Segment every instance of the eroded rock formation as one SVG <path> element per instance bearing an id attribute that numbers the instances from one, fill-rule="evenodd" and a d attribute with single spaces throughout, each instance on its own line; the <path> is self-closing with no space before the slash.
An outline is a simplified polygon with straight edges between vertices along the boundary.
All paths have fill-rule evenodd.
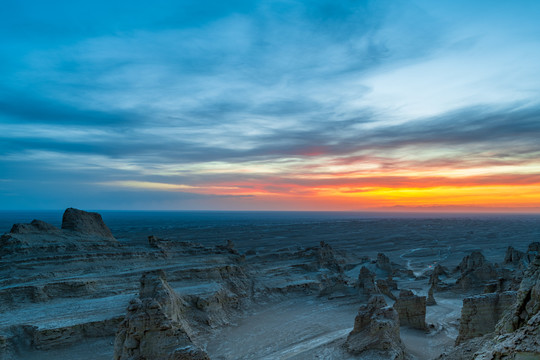
<path id="1" fill-rule="evenodd" d="M 30 223 L 26 224 L 14 224 L 10 232 L 0 237 L 0 257 L 9 257 L 27 255 L 33 256 L 46 253 L 52 254 L 82 252 L 89 250 L 108 249 L 117 246 L 117 242 L 106 225 L 103 222 L 100 215 L 70 208 L 65 211 L 63 219 L 62 229 L 58 229 L 52 225 L 40 220 L 34 220 Z"/>
<path id="2" fill-rule="evenodd" d="M 377 255 L 376 264 L 377 268 L 378 268 L 386 272 L 391 275 L 393 270 L 392 265 L 389 258 L 383 253 L 378 253 Z"/>
<path id="3" fill-rule="evenodd" d="M 460 321 L 459 334 L 456 340 L 456 344 L 460 344 L 464 341 L 474 337 L 479 337 L 494 331 L 497 323 L 505 310 L 511 307 L 516 299 L 516 292 L 504 292 L 502 293 L 494 293 L 484 294 L 466 298 L 463 301 L 463 306 L 461 312 L 461 317 Z"/>
<path id="4" fill-rule="evenodd" d="M 360 293 L 364 295 L 369 296 L 380 293 L 380 291 L 376 284 L 376 275 L 363 265 L 359 272 L 358 281 L 356 287 L 359 289 Z"/>
<path id="5" fill-rule="evenodd" d="M 540 246 L 534 243 L 526 253 L 510 256 L 508 266 L 493 267 L 499 276 L 485 281 L 476 277 L 475 256 L 463 263 L 462 271 L 449 274 L 439 265 L 415 279 L 411 269 L 419 264 L 434 264 L 435 259 L 418 263 L 414 257 L 405 269 L 381 253 L 376 260 L 363 255 L 360 245 L 337 243 L 336 250 L 325 242 L 307 248 L 290 244 L 283 245 L 270 236 L 262 246 L 249 244 L 244 237 L 238 239 L 240 254 L 228 237 L 236 239 L 235 235 L 208 239 L 187 234 L 159 233 L 170 238 L 149 237 L 148 243 L 139 241 L 148 235 L 144 230 L 133 234 L 134 241 L 117 241 L 105 233 L 97 220 L 85 221 L 81 215 L 81 227 L 60 229 L 36 219 L 29 224 L 17 224 L 1 240 L 0 253 L 2 257 L 0 287 L 0 353 L 13 354 L 13 359 L 26 358 L 16 353 L 21 349 L 32 353 L 33 358 L 50 351 L 93 349 L 100 346 L 107 347 L 107 355 L 98 357 L 110 359 L 113 351 L 112 341 L 118 328 L 117 354 L 122 359 L 206 359 L 207 355 L 197 344 L 205 344 L 224 327 L 234 322 L 250 304 L 260 301 L 266 305 L 307 295 L 314 301 L 316 295 L 343 297 L 343 304 L 358 300 L 358 287 L 365 296 L 383 294 L 391 298 L 398 294 L 397 285 L 418 288 L 427 284 L 430 274 L 427 304 L 434 302 L 434 291 L 441 306 L 432 310 L 436 312 L 455 305 L 459 292 L 441 293 L 453 289 L 455 279 L 471 277 L 470 290 L 481 292 L 483 287 L 494 293 L 508 288 L 508 284 L 500 285 L 500 279 L 513 278 L 517 272 L 513 258 L 527 262 Z M 402 315 L 383 304 L 366 306 L 347 342 L 349 352 L 374 359 L 402 358 L 403 350 L 396 327 L 401 316 L 403 325 L 424 328 L 413 320 L 422 318 L 422 314 L 406 313 Z M 507 348 L 532 354 L 538 324 L 530 299 L 535 296 L 532 291 L 524 295 L 517 317 L 516 328 L 493 339 L 488 335 L 463 341 L 462 346 L 486 340 L 493 349 L 504 355 Z M 167 269 L 169 283 L 158 273 L 152 272 L 146 275 L 140 285 L 140 296 L 129 303 L 139 285 L 141 274 L 156 268 Z M 435 323 L 437 331 L 425 336 L 444 334 L 447 329 L 453 330 L 455 317 L 449 322 L 444 319 Z M 402 306 L 408 310 L 426 307 L 418 304 L 404 304 L 408 294 L 397 301 L 396 308 Z M 343 342 L 342 338 L 325 345 L 318 354 L 336 350 L 332 347 Z M 210 345 L 207 350 L 218 357 L 222 354 Z M 479 347 L 467 347 L 471 356 Z M 247 246 L 255 246 L 251 252 L 244 252 Z M 384 247 L 395 254 L 397 248 Z M 345 349 L 340 347 L 337 351 L 344 355 Z M 359 265 L 364 264 L 357 279 Z M 294 304 L 305 305 L 294 299 Z M 124 317 L 127 304 L 129 313 Z M 516 241 L 516 247 L 524 244 Z"/>
<path id="6" fill-rule="evenodd" d="M 26 234 L 47 233 L 58 233 L 60 230 L 54 226 L 43 221 L 39 220 L 33 220 L 31 223 L 25 224 L 24 223 L 14 224 L 10 232 L 12 234 Z"/>
<path id="7" fill-rule="evenodd" d="M 460 275 L 456 283 L 457 287 L 462 290 L 467 291 L 478 287 L 484 285 L 489 282 L 497 279 L 499 275 L 494 266 L 486 260 L 482 253 L 478 251 L 474 251 L 469 255 L 465 256 L 458 266 L 456 270 L 460 272 Z"/>
<path id="8" fill-rule="evenodd" d="M 100 214 L 93 212 L 88 212 L 72 208 L 65 209 L 63 216 L 61 229 L 66 230 L 70 230 L 81 234 L 94 235 L 101 237 L 115 239 L 108 226 L 104 222 Z"/>
<path id="9" fill-rule="evenodd" d="M 399 316 L 399 321 L 401 326 L 406 326 L 417 329 L 424 330 L 428 328 L 425 321 L 426 313 L 426 296 L 417 296 L 410 290 L 401 290 L 399 295 L 393 307 L 397 312 Z"/>
<path id="10" fill-rule="evenodd" d="M 540 311 L 540 257 L 538 257 L 532 261 L 526 271 L 517 294 L 517 298 L 515 304 L 505 314 L 498 327 L 499 331 L 502 333 L 506 333 L 514 331 L 522 327 Z"/>
<path id="11" fill-rule="evenodd" d="M 533 242 L 529 244 L 528 248 L 527 253 L 533 256 L 538 256 L 540 255 L 540 242 Z M 530 260 L 534 260 L 534 257 L 533 258 Z"/>
<path id="12" fill-rule="evenodd" d="M 496 326 L 494 334 L 488 334 L 481 338 L 475 338 L 464 341 L 457 347 L 448 353 L 443 355 L 440 359 L 453 360 L 462 360 L 466 359 L 477 360 L 503 360 L 540 359 L 540 257 L 536 257 L 529 265 L 526 271 L 514 302 L 503 314 Z M 487 296 L 495 296 L 493 293 Z"/>
<path id="13" fill-rule="evenodd" d="M 511 246 L 510 245 L 507 249 L 503 263 L 504 264 L 510 264 L 516 266 L 520 266 L 526 257 L 524 252 L 515 249 Z"/>
<path id="14" fill-rule="evenodd" d="M 490 341 L 485 343 L 481 350 L 475 355 L 475 360 L 502 359 L 540 359 L 540 258 L 538 256 L 531 261 L 526 271 L 517 294 L 517 298 L 513 305 L 506 311 L 496 327 L 499 335 L 494 338 Z M 528 253 L 533 253 L 537 243 L 533 243 L 533 250 L 530 245 Z"/>
<path id="15" fill-rule="evenodd" d="M 439 264 L 437 264 L 433 269 L 430 275 L 430 278 L 429 283 L 434 289 L 438 289 L 442 287 L 442 282 L 440 278 L 443 276 L 448 276 L 448 272 Z"/>
<path id="16" fill-rule="evenodd" d="M 371 354 L 387 359 L 404 359 L 404 354 L 403 345 L 400 338 L 398 313 L 392 308 L 387 305 L 382 295 L 376 295 L 370 298 L 368 304 L 361 306 L 355 319 L 354 326 L 346 341 L 345 346 L 348 352 L 357 355 L 361 354 L 367 356 Z"/>
<path id="17" fill-rule="evenodd" d="M 387 296 L 392 300 L 396 300 L 396 296 L 391 292 L 398 289 L 397 282 L 393 279 L 391 275 L 389 275 L 387 279 L 377 279 L 376 282 L 376 286 L 380 291 L 383 294 Z"/>
<path id="18" fill-rule="evenodd" d="M 327 243 L 322 240 L 318 249 L 317 250 L 317 261 L 319 268 L 325 268 L 342 274 L 343 270 L 337 259 L 334 249 Z"/>
<path id="19" fill-rule="evenodd" d="M 433 286 L 430 286 L 429 291 L 428 289 L 428 294 L 426 302 L 427 307 L 428 306 L 432 306 L 437 304 L 437 303 L 434 297 L 434 291 Z"/>
<path id="20" fill-rule="evenodd" d="M 114 359 L 119 360 L 143 359 L 162 360 L 197 359 L 207 359 L 207 355 L 192 342 L 192 330 L 185 319 L 186 303 L 168 284 L 162 270 L 144 273 L 140 285 L 139 297 L 131 301 L 125 320 L 121 323 L 115 340 Z"/>

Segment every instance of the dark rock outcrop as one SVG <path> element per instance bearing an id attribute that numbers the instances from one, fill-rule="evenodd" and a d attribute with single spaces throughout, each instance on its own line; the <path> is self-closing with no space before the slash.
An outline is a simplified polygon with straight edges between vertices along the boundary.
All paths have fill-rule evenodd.
<path id="1" fill-rule="evenodd" d="M 426 311 L 426 296 L 417 296 L 410 290 L 401 290 L 399 296 L 393 306 L 399 316 L 400 325 L 422 330 L 426 330 L 427 326 L 425 321 Z"/>
<path id="2" fill-rule="evenodd" d="M 43 221 L 35 220 L 28 224 L 15 224 L 9 233 L 0 236 L 0 257 L 41 256 L 54 254 L 55 256 L 61 253 L 74 253 L 107 249 L 109 250 L 118 246 L 118 243 L 104 223 L 99 214 L 73 209 L 66 209 L 61 230 Z"/>
<path id="3" fill-rule="evenodd" d="M 474 251 L 469 255 L 465 256 L 457 267 L 457 268 L 462 274 L 471 272 L 483 267 L 488 263 L 483 254 L 479 251 Z"/>
<path id="4" fill-rule="evenodd" d="M 511 246 L 510 245 L 507 249 L 503 263 L 504 264 L 508 264 L 512 265 L 517 266 L 521 265 L 525 258 L 525 253 L 521 251 L 515 249 Z"/>
<path id="5" fill-rule="evenodd" d="M 437 303 L 434 297 L 434 291 L 433 286 L 431 286 L 428 291 L 428 297 L 427 295 L 426 305 L 428 306 L 432 306 L 437 304 Z"/>
<path id="6" fill-rule="evenodd" d="M 437 264 L 433 269 L 430 275 L 429 285 L 430 284 L 435 289 L 439 289 L 441 286 L 441 281 L 440 277 L 444 276 L 448 276 L 448 272 L 439 264 Z"/>
<path id="7" fill-rule="evenodd" d="M 154 235 L 150 235 L 149 237 L 148 235 L 148 242 L 150 246 L 151 247 L 155 249 L 161 250 L 162 254 L 163 253 L 166 257 L 169 250 L 174 247 L 175 244 L 172 241 L 160 238 Z M 183 244 L 178 242 L 177 246 L 179 247 Z"/>
<path id="8" fill-rule="evenodd" d="M 378 253 L 377 255 L 376 264 L 377 268 L 378 268 L 388 273 L 388 274 L 392 274 L 392 265 L 389 258 L 383 253 Z"/>
<path id="9" fill-rule="evenodd" d="M 236 250 L 235 245 L 233 241 L 229 239 L 225 244 L 226 245 L 217 245 L 216 248 L 217 250 L 229 253 L 235 255 L 239 255 L 239 252 Z"/>
<path id="10" fill-rule="evenodd" d="M 348 337 L 344 346 L 348 352 L 356 355 L 375 356 L 386 359 L 404 359 L 404 347 L 400 338 L 398 313 L 392 308 L 387 305 L 382 295 L 376 295 L 371 298 L 367 304 L 360 307 L 354 323 L 354 327 Z"/>
<path id="11" fill-rule="evenodd" d="M 15 234 L 25 234 L 48 233 L 58 233 L 59 229 L 52 225 L 40 220 L 34 220 L 28 224 L 18 223 L 20 224 L 14 224 L 11 229 L 10 233 Z"/>
<path id="12" fill-rule="evenodd" d="M 540 255 L 540 242 L 534 242 L 529 244 L 527 252 L 528 254 L 537 256 Z"/>
<path id="13" fill-rule="evenodd" d="M 70 230 L 79 233 L 89 235 L 95 235 L 100 237 L 114 239 L 114 237 L 110 230 L 104 222 L 100 214 L 93 212 L 88 212 L 72 208 L 65 209 L 63 216 L 61 229 L 66 230 Z"/>
<path id="14" fill-rule="evenodd" d="M 483 285 L 494 280 L 498 279 L 499 274 L 494 266 L 486 260 L 482 253 L 478 251 L 474 251 L 469 255 L 465 256 L 456 269 L 461 273 L 455 285 L 461 290 L 468 291 Z"/>
<path id="15" fill-rule="evenodd" d="M 358 281 L 356 286 L 359 290 L 361 294 L 369 296 L 376 294 L 380 294 L 380 291 L 376 284 L 375 277 L 376 279 L 376 275 L 363 265 L 359 273 Z"/>
<path id="16" fill-rule="evenodd" d="M 387 296 L 392 300 L 396 300 L 396 296 L 392 293 L 393 290 L 397 290 L 398 289 L 397 282 L 393 280 L 391 275 L 389 275 L 387 279 L 380 279 L 376 280 L 376 286 L 382 294 L 386 295 Z"/>
<path id="17" fill-rule="evenodd" d="M 317 250 L 317 261 L 319 268 L 326 268 L 330 270 L 335 272 L 342 273 L 343 270 L 336 257 L 335 252 L 331 246 L 323 241 L 321 241 L 318 249 Z"/>
<path id="18" fill-rule="evenodd" d="M 149 245 L 154 248 L 161 249 L 162 249 L 162 244 L 163 240 L 154 235 L 149 235 L 148 238 Z"/>

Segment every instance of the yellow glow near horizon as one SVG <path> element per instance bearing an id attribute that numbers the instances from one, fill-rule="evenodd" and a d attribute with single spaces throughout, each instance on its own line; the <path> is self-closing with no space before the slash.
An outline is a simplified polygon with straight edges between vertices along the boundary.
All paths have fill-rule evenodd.
<path id="1" fill-rule="evenodd" d="M 400 188 L 396 189 L 386 188 L 380 188 L 371 190 L 357 194 L 357 196 L 366 197 L 395 205 L 408 206 L 431 205 L 470 205 L 493 206 L 509 205 L 516 206 L 532 206 L 540 204 L 540 184 L 524 186 L 512 185 L 477 186 L 455 187 L 445 186 L 429 188 Z"/>
<path id="2" fill-rule="evenodd" d="M 347 186 L 305 186 L 287 185 L 282 189 L 277 185 L 261 184 L 241 185 L 219 184 L 204 186 L 194 186 L 182 184 L 173 184 L 131 180 L 133 181 L 115 181 L 100 184 L 106 186 L 146 190 L 191 192 L 201 194 L 229 196 L 249 196 L 267 201 L 290 203 L 297 208 L 316 210 L 342 210 L 365 209 L 397 206 L 407 208 L 432 207 L 501 208 L 538 208 L 540 203 L 540 184 L 516 185 L 480 185 L 409 187 L 361 186 L 357 187 Z"/>

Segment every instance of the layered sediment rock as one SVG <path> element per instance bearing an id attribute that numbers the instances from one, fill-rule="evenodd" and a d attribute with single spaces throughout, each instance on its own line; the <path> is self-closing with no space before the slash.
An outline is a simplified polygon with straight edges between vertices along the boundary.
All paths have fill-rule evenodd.
<path id="1" fill-rule="evenodd" d="M 31 223 L 25 224 L 24 223 L 14 224 L 10 232 L 12 234 L 26 234 L 47 233 L 58 233 L 60 230 L 54 226 L 43 221 L 39 220 L 33 220 Z"/>
<path id="2" fill-rule="evenodd" d="M 475 356 L 475 360 L 502 359 L 540 359 L 540 257 L 537 256 L 529 265 L 525 273 L 519 289 L 517 293 L 517 298 L 513 305 L 506 311 L 496 327 L 499 335 L 487 342 Z M 531 253 L 535 251 L 534 244 Z"/>
<path id="3" fill-rule="evenodd" d="M 91 213 L 71 208 L 66 210 L 63 216 L 62 229 L 59 229 L 48 223 L 38 220 L 34 220 L 28 224 L 14 224 L 9 234 L 5 234 L 0 237 L 0 257 L 11 257 L 23 255 L 29 255 L 34 256 L 48 254 L 56 254 L 70 252 L 78 252 L 86 250 L 91 250 L 111 248 L 116 246 L 117 242 L 108 228 L 104 223 L 100 215 L 96 213 Z"/>
<path id="4" fill-rule="evenodd" d="M 448 353 L 443 355 L 440 359 L 455 360 L 495 360 L 506 359 L 510 360 L 533 359 L 540 359 L 540 257 L 536 257 L 528 266 L 514 302 L 503 314 L 496 326 L 494 335 L 486 335 L 481 338 L 475 338 L 464 341 L 457 347 Z M 495 294 L 488 294 L 488 296 L 495 296 Z"/>
<path id="5" fill-rule="evenodd" d="M 63 216 L 61 229 L 66 230 L 70 230 L 82 234 L 91 235 L 95 235 L 100 237 L 114 239 L 114 237 L 110 230 L 104 222 L 100 214 L 93 212 L 88 212 L 72 208 L 65 209 Z"/>
<path id="6" fill-rule="evenodd" d="M 517 294 L 517 298 L 515 303 L 505 314 L 498 327 L 499 332 L 504 333 L 515 331 L 528 323 L 533 317 L 539 313 L 540 309 L 540 257 L 536 257 L 530 264 L 526 271 Z"/>
<path id="7" fill-rule="evenodd" d="M 114 360 L 141 359 L 164 360 L 195 359 L 208 359 L 205 353 L 192 342 L 192 331 L 185 318 L 185 312 L 188 306 L 183 299 L 177 295 L 168 284 L 162 271 L 146 272 L 141 279 L 139 297 L 130 303 L 125 320 L 121 323 L 115 341 Z"/>
<path id="8" fill-rule="evenodd" d="M 482 347 L 475 356 L 473 360 L 497 360 L 501 359 L 508 360 L 535 360 L 540 359 L 540 314 L 536 314 L 523 326 L 509 334 L 499 336 L 490 341 L 486 341 Z"/>
<path id="9" fill-rule="evenodd" d="M 29 224 L 15 225 L 0 250 L 11 257 L 2 258 L 0 286 L 0 354 L 22 349 L 36 358 L 48 355 L 50 350 L 71 352 L 106 347 L 107 354 L 99 359 L 112 358 L 114 336 L 120 322 L 123 333 L 117 343 L 118 355 L 125 359 L 190 359 L 207 359 L 206 353 L 197 345 L 209 341 L 220 327 L 230 325 L 250 303 L 260 301 L 265 305 L 292 295 L 301 307 L 304 295 L 352 296 L 343 301 L 348 306 L 359 297 L 353 283 L 367 296 L 381 293 L 390 297 L 397 295 L 397 283 L 418 288 L 427 282 L 426 276 L 414 280 L 405 270 L 382 254 L 375 260 L 361 257 L 363 249 L 354 242 L 344 247 L 351 254 L 334 249 L 325 242 L 307 249 L 294 245 L 278 245 L 273 235 L 259 245 L 245 257 L 239 254 L 233 243 L 220 236 L 207 238 L 161 231 L 171 239 L 182 238 L 191 241 L 179 241 L 150 237 L 147 243 L 142 241 L 148 234 L 125 229 L 121 236 L 132 236 L 133 241 L 117 241 L 101 231 L 88 230 L 91 222 L 85 221 L 87 230 L 61 229 L 37 220 Z M 351 335 L 348 343 L 352 353 L 377 354 L 378 358 L 400 358 L 403 351 L 398 337 L 388 335 L 395 332 L 396 318 L 381 305 L 374 311 L 370 325 L 356 327 L 358 337 Z M 433 285 L 429 294 L 449 287 L 458 274 L 452 274 L 452 278 L 436 268 L 432 273 Z M 155 268 L 167 269 L 169 284 L 150 274 L 140 285 L 140 297 L 129 304 L 130 300 L 138 290 L 141 274 Z M 507 336 L 534 334 L 534 327 L 539 323 L 530 320 Z M 457 294 L 440 294 L 441 311 L 455 304 L 445 299 Z M 326 344 L 319 354 L 329 351 L 341 339 Z M 355 283 L 360 258 L 366 265 Z M 246 237 L 238 240 L 240 250 L 245 251 Z M 208 352 L 215 351 L 216 357 L 225 354 L 208 345 Z M 384 250 L 396 253 L 398 248 L 387 246 Z M 390 269 L 395 279 L 387 277 Z M 473 289 L 481 291 L 482 283 Z M 447 329 L 444 321 L 439 329 Z M 14 359 L 22 358 L 16 352 Z M 129 303 L 128 316 L 124 316 Z M 154 295 L 163 292 L 166 296 Z M 150 351 L 148 356 L 140 354 Z"/>
<path id="10" fill-rule="evenodd" d="M 388 306 L 381 295 L 375 295 L 369 300 L 368 304 L 360 307 L 354 323 L 354 328 L 348 336 L 345 345 L 346 350 L 354 355 L 373 356 L 377 356 L 387 359 L 404 359 L 404 354 L 403 345 L 400 338 L 398 313 L 392 307 Z"/>
<path id="11" fill-rule="evenodd" d="M 460 344 L 464 341 L 475 337 L 479 337 L 494 331 L 497 323 L 505 311 L 512 306 L 516 298 L 516 292 L 505 292 L 501 293 L 491 293 L 465 298 L 463 304 L 460 321 L 459 334 L 456 340 L 456 344 Z"/>
<path id="12" fill-rule="evenodd" d="M 466 291 L 473 289 L 486 284 L 486 283 L 497 279 L 499 275 L 494 266 L 486 260 L 482 253 L 478 251 L 474 251 L 469 255 L 465 256 L 458 266 L 456 270 L 460 272 L 460 276 L 456 283 L 457 287 Z"/>
<path id="13" fill-rule="evenodd" d="M 399 316 L 399 321 L 401 326 L 406 326 L 417 329 L 424 330 L 428 328 L 425 321 L 426 313 L 426 296 L 417 296 L 410 290 L 401 290 L 399 295 L 393 307 L 397 312 Z"/>

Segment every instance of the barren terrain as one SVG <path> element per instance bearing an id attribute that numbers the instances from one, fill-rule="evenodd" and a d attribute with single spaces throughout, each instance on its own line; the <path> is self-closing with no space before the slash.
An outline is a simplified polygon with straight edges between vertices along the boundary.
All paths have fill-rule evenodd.
<path id="1" fill-rule="evenodd" d="M 163 270 L 170 286 L 183 300 L 187 307 L 186 320 L 190 327 L 190 338 L 213 359 L 350 359 L 364 357 L 346 352 L 344 344 L 353 327 L 359 307 L 367 302 L 369 294 L 358 287 L 360 270 L 364 267 L 373 273 L 377 281 L 391 277 L 397 287 L 384 294 L 387 304 L 392 305 L 402 289 L 412 290 L 416 295 L 427 296 L 433 270 L 438 263 L 448 271 L 434 294 L 436 305 L 427 306 L 425 318 L 428 327 L 424 331 L 401 325 L 400 334 L 407 356 L 422 359 L 433 359 L 452 347 L 458 335 L 462 301 L 467 296 L 483 293 L 489 281 L 470 283 L 463 281 L 455 269 L 465 256 L 479 250 L 496 271 L 510 265 L 502 265 L 508 245 L 524 253 L 529 243 L 540 240 L 540 218 L 528 216 L 512 216 L 508 217 L 356 218 L 352 215 L 328 217 L 304 214 L 300 217 L 272 215 L 255 219 L 241 214 L 221 220 L 219 214 L 196 222 L 175 214 L 156 215 L 104 213 L 104 219 L 114 236 L 114 240 L 103 239 L 92 233 L 62 232 L 35 230 L 4 236 L 0 258 L 0 355 L 0 359 L 113 359 L 115 336 L 131 299 L 138 297 L 140 276 L 147 271 Z M 20 219 L 21 214 L 4 214 L 0 223 L 7 234 L 15 221 L 31 222 L 32 218 Z M 50 214 L 45 214 L 45 220 L 59 228 L 61 223 Z M 390 270 L 380 263 L 380 252 L 389 258 Z M 505 290 L 516 290 L 518 285 L 507 282 Z"/>

